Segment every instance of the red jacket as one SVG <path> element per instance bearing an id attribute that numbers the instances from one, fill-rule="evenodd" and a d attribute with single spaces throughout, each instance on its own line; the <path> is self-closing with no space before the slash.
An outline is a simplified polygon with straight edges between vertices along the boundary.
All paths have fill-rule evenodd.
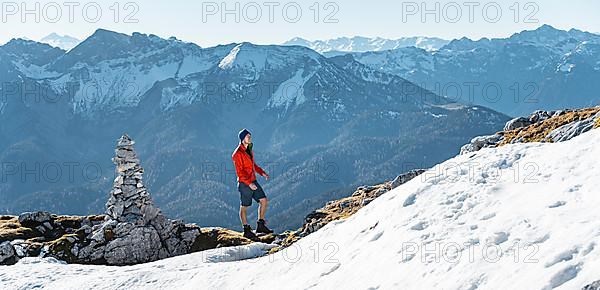
<path id="1" fill-rule="evenodd" d="M 261 175 L 265 174 L 265 171 L 254 162 L 253 152 L 251 157 L 246 151 L 246 146 L 240 143 L 240 144 L 233 153 L 232 158 L 235 168 L 237 176 L 237 181 L 244 183 L 248 185 L 256 180 L 255 172 Z"/>

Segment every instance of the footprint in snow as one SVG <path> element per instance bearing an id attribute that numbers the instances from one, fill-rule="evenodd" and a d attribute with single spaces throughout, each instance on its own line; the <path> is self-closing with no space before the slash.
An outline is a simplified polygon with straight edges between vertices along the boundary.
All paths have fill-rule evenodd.
<path id="1" fill-rule="evenodd" d="M 548 206 L 548 208 L 555 208 L 560 207 L 566 204 L 566 202 L 564 201 L 556 201 L 556 202 Z"/>
<path id="2" fill-rule="evenodd" d="M 595 242 L 591 242 L 583 251 L 582 253 L 584 256 L 588 254 L 595 248 L 596 244 Z"/>
<path id="3" fill-rule="evenodd" d="M 494 243 L 494 244 L 498 245 L 508 240 L 508 238 L 510 234 L 505 232 L 495 232 L 493 236 L 489 238 L 489 241 Z"/>
<path id="4" fill-rule="evenodd" d="M 414 230 L 420 231 L 426 229 L 428 226 L 427 222 L 423 221 L 420 222 L 414 225 L 409 229 Z"/>
<path id="5" fill-rule="evenodd" d="M 567 267 L 563 269 L 558 272 L 550 279 L 549 284 L 543 289 L 552 289 L 556 288 L 569 281 L 576 277 L 579 272 L 581 269 L 581 264 L 577 264 L 575 265 L 567 266 Z"/>
<path id="6" fill-rule="evenodd" d="M 401 261 L 400 259 L 399 263 L 405 263 L 410 261 L 417 255 L 412 252 L 406 252 L 406 253 L 401 250 L 397 253 L 401 255 Z"/>
<path id="7" fill-rule="evenodd" d="M 479 277 L 474 280 L 472 280 L 466 285 L 464 285 L 469 287 L 465 287 L 462 289 L 471 290 L 475 290 L 480 288 L 486 281 L 487 280 L 484 274 L 481 274 Z"/>
<path id="8" fill-rule="evenodd" d="M 326 271 L 322 273 L 321 274 L 320 276 L 322 277 L 330 274 L 338 269 L 341 265 L 338 261 L 335 265 Z"/>
<path id="9" fill-rule="evenodd" d="M 410 195 L 409 195 L 405 201 L 404 200 L 403 207 L 407 207 L 414 204 L 416 201 L 416 194 L 414 193 Z"/>
<path id="10" fill-rule="evenodd" d="M 496 213 L 491 213 L 489 214 L 488 214 L 482 217 L 481 220 L 488 220 L 496 216 Z"/>
<path id="11" fill-rule="evenodd" d="M 533 241 L 533 244 L 538 244 L 543 243 L 549 239 L 550 237 L 550 235 L 549 234 L 545 234 L 545 235 Z"/>
<path id="12" fill-rule="evenodd" d="M 471 239 L 467 240 L 468 241 L 464 244 L 466 247 L 480 244 L 480 240 L 477 238 L 469 238 Z"/>
<path id="13" fill-rule="evenodd" d="M 548 268 L 552 266 L 561 262 L 564 262 L 572 260 L 577 253 L 579 252 L 579 248 L 578 247 L 574 247 L 574 248 L 564 251 L 555 256 L 554 258 L 545 264 L 545 267 Z"/>
<path id="14" fill-rule="evenodd" d="M 385 232 L 381 231 L 377 233 L 369 240 L 370 242 L 378 240 L 383 234 Z"/>

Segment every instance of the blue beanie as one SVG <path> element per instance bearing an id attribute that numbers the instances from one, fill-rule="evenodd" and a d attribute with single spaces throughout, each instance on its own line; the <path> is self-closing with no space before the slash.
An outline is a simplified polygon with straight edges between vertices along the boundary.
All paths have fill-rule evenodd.
<path id="1" fill-rule="evenodd" d="M 246 135 L 250 134 L 252 134 L 245 128 L 243 129 L 239 132 L 239 138 L 241 142 L 246 136 Z"/>

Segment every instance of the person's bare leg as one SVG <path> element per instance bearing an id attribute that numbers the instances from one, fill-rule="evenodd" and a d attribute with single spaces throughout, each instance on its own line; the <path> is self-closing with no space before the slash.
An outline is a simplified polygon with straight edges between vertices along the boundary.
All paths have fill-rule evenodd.
<path id="1" fill-rule="evenodd" d="M 240 212 L 239 210 L 240 219 L 242 223 L 242 225 L 244 225 L 248 224 L 247 221 L 247 207 L 243 206 L 240 206 Z"/>
<path id="2" fill-rule="evenodd" d="M 268 203 L 268 199 L 266 198 L 262 198 L 260 199 L 259 200 L 259 206 L 258 213 L 259 219 L 264 219 L 265 217 L 266 212 Z"/>

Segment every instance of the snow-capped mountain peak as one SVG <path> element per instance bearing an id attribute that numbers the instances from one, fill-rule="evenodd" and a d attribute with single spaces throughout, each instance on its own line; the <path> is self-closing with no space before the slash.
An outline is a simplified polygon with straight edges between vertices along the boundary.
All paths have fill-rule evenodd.
<path id="1" fill-rule="evenodd" d="M 443 95 L 444 87 L 462 83 L 457 93 L 451 93 L 458 99 L 494 108 L 510 115 L 521 115 L 536 109 L 554 110 L 567 107 L 584 107 L 594 105 L 598 103 L 597 82 L 591 81 L 600 75 L 600 35 L 573 29 L 566 31 L 557 29 L 549 25 L 543 25 L 534 30 L 525 30 L 506 38 L 484 38 L 473 40 L 466 37 L 456 39 L 434 52 L 411 48 L 401 48 L 388 51 L 376 51 L 361 53 L 352 53 L 356 60 L 372 68 L 399 76 Z M 468 96 L 466 83 L 475 83 L 479 86 L 498 85 L 503 92 L 515 92 L 511 98 L 506 94 L 494 101 L 489 100 L 483 90 L 476 89 L 473 96 Z M 513 87 L 516 83 L 520 88 Z"/>
<path id="2" fill-rule="evenodd" d="M 358 52 L 375 51 L 380 51 L 412 46 L 421 48 L 430 51 L 436 50 L 449 42 L 440 38 L 430 37 L 406 37 L 392 40 L 379 37 L 373 37 L 373 38 L 358 36 L 352 37 L 341 37 L 333 39 L 311 41 L 298 37 L 293 38 L 282 45 L 296 45 L 308 47 L 320 53 Z"/>
<path id="3" fill-rule="evenodd" d="M 62 35 L 62 36 L 56 33 L 52 33 L 40 39 L 40 42 L 49 44 L 51 46 L 60 48 L 64 50 L 69 50 L 73 48 L 79 44 L 82 41 L 74 37 L 67 35 Z"/>

